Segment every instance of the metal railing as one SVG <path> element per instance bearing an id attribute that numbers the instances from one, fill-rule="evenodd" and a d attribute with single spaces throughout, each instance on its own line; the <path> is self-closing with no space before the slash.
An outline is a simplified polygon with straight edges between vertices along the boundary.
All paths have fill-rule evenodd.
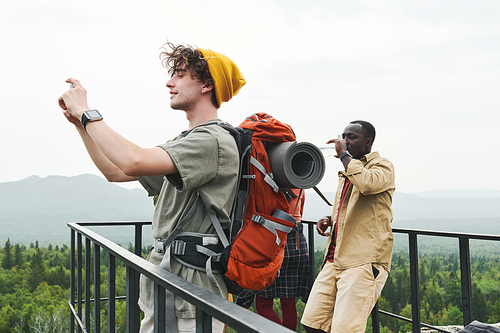
<path id="1" fill-rule="evenodd" d="M 165 288 L 197 307 L 197 332 L 211 332 L 211 318 L 216 318 L 239 332 L 291 332 L 291 331 L 254 313 L 246 310 L 182 279 L 141 258 L 142 242 L 142 227 L 152 222 L 81 222 L 67 224 L 71 230 L 71 257 L 70 261 L 71 277 L 71 299 L 68 303 L 71 310 L 71 331 L 100 333 L 101 321 L 101 302 L 107 302 L 108 310 L 108 332 L 114 332 L 116 323 L 115 313 L 116 309 L 116 300 L 126 299 L 126 332 L 139 332 L 140 320 L 140 311 L 137 303 L 139 296 L 139 276 L 143 274 L 154 281 L 155 289 L 155 314 L 165 312 Z M 379 313 L 412 323 L 412 332 L 420 333 L 423 326 L 442 332 L 448 331 L 420 322 L 420 306 L 418 260 L 418 236 L 427 236 L 457 238 L 459 243 L 462 295 L 463 324 L 466 325 L 473 321 L 471 282 L 470 251 L 469 240 L 474 239 L 496 241 L 500 241 L 500 236 L 403 229 L 393 228 L 393 233 L 408 234 L 410 267 L 412 319 L 407 318 L 381 310 L 375 305 L 372 314 L 373 333 L 380 333 Z M 135 226 L 134 254 L 87 228 L 91 226 Z M 101 298 L 100 287 L 100 253 L 102 249 L 108 253 L 108 298 Z M 116 297 L 115 274 L 116 258 L 126 266 L 126 296 Z M 308 236 L 310 279 L 312 284 L 315 278 L 314 249 L 315 222 L 302 220 L 308 227 Z M 164 315 L 155 315 L 155 332 L 165 332 Z M 93 312 L 90 303 L 94 303 Z M 93 282 L 93 299 L 91 288 Z M 85 249 L 82 248 L 85 239 Z M 93 267 L 91 267 L 93 253 Z"/>
<path id="2" fill-rule="evenodd" d="M 500 235 L 487 235 L 463 233 L 444 232 L 409 229 L 392 228 L 394 234 L 408 234 L 408 239 L 410 266 L 412 319 L 407 318 L 378 309 L 377 303 L 372 311 L 372 323 L 373 333 L 380 333 L 379 314 L 387 315 L 397 319 L 406 321 L 412 323 L 412 333 L 420 333 L 422 327 L 430 328 L 441 332 L 452 333 L 443 329 L 425 323 L 421 323 L 420 310 L 420 295 L 419 284 L 418 261 L 418 236 L 430 236 L 437 237 L 454 238 L 458 239 L 460 262 L 461 278 L 462 300 L 463 326 L 470 324 L 473 320 L 472 295 L 470 249 L 469 241 L 473 239 L 477 240 L 500 241 Z M 314 239 L 316 222 L 302 220 L 302 223 L 308 224 L 308 237 L 310 266 L 312 269 L 310 272 L 311 281 L 314 281 Z"/>
<path id="3" fill-rule="evenodd" d="M 154 281 L 155 309 L 155 332 L 161 333 L 165 332 L 165 316 L 157 314 L 165 313 L 165 290 L 167 289 L 197 307 L 196 319 L 198 332 L 208 333 L 212 330 L 212 317 L 216 318 L 239 332 L 292 332 L 286 328 L 226 300 L 184 280 L 149 262 L 141 257 L 142 241 L 142 226 L 151 223 L 147 222 L 107 222 L 103 223 L 89 222 L 67 223 L 71 230 L 71 256 L 70 260 L 71 276 L 71 299 L 69 303 L 71 309 L 70 332 L 92 332 L 97 333 L 101 331 L 101 324 L 100 303 L 104 301 L 108 302 L 108 332 L 115 332 L 116 319 L 115 314 L 115 303 L 117 299 L 115 292 L 115 269 L 116 259 L 120 260 L 126 267 L 126 332 L 139 332 L 140 322 L 140 310 L 137 303 L 139 295 L 139 278 L 142 274 Z M 135 226 L 135 241 L 134 254 L 127 250 L 87 228 L 89 226 Z M 108 267 L 108 298 L 100 298 L 100 250 L 105 250 L 109 254 Z M 92 251 L 94 264 L 91 268 L 91 255 Z M 83 249 L 83 238 L 85 242 L 85 252 Z M 94 303 L 93 312 L 90 303 Z M 93 282 L 93 299 L 91 288 Z M 83 251 L 85 255 L 85 261 L 83 261 Z"/>

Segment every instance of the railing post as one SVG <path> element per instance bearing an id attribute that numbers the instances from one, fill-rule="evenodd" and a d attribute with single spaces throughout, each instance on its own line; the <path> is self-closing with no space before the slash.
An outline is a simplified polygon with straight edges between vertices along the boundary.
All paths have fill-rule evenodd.
<path id="1" fill-rule="evenodd" d="M 141 257 L 142 255 L 142 224 L 139 224 L 135 225 L 135 240 L 134 251 L 137 256 Z"/>
<path id="2" fill-rule="evenodd" d="M 460 265 L 461 273 L 462 300 L 463 322 L 464 326 L 465 326 L 471 323 L 473 319 L 472 299 L 471 284 L 471 276 L 470 257 L 469 238 L 459 238 Z"/>
<path id="3" fill-rule="evenodd" d="M 85 329 L 90 331 L 91 324 L 90 320 L 91 316 L 91 306 L 90 302 L 91 298 L 91 282 L 90 284 L 91 276 L 91 242 L 89 238 L 85 238 L 85 305 Z"/>
<path id="4" fill-rule="evenodd" d="M 139 278 L 140 274 L 131 267 L 127 265 L 126 270 L 127 279 L 126 280 L 126 294 L 127 302 L 126 300 L 127 318 L 127 333 L 135 333 L 139 332 L 140 324 L 140 311 L 138 305 L 138 290 L 137 286 L 139 283 Z"/>
<path id="5" fill-rule="evenodd" d="M 75 307 L 75 294 L 76 290 L 75 285 L 75 271 L 76 267 L 75 262 L 75 232 L 72 228 L 71 231 L 71 238 L 70 261 L 70 296 L 71 306 Z M 70 321 L 70 332 L 73 333 L 75 329 L 75 319 L 72 311 L 71 310 Z"/>
<path id="6" fill-rule="evenodd" d="M 378 301 L 377 301 L 374 306 L 371 313 L 372 319 L 372 332 L 375 333 L 380 333 L 379 317 L 378 306 Z"/>
<path id="7" fill-rule="evenodd" d="M 100 316 L 100 298 L 101 300 L 100 287 L 101 282 L 100 279 L 100 248 L 98 244 L 94 244 L 94 332 L 96 333 L 100 332 L 101 317 Z"/>
<path id="8" fill-rule="evenodd" d="M 77 301 L 76 299 L 77 305 L 77 314 L 81 321 L 82 319 L 82 314 L 83 310 L 82 303 L 82 299 L 83 293 L 82 288 L 83 280 L 82 271 L 83 267 L 82 258 L 82 236 L 79 232 L 77 235 Z M 82 331 L 79 325 L 78 327 L 78 332 L 81 333 Z"/>
<path id="9" fill-rule="evenodd" d="M 166 306 L 165 302 L 166 300 L 165 288 L 162 287 L 156 283 L 154 283 L 154 307 L 155 311 L 154 320 L 154 333 L 165 333 L 166 329 L 166 316 L 161 314 L 165 314 Z"/>
<path id="10" fill-rule="evenodd" d="M 419 287 L 418 266 L 418 254 L 417 233 L 409 233 L 409 245 L 410 267 L 411 290 L 412 312 L 412 333 L 420 333 L 421 329 L 420 304 Z"/>
<path id="11" fill-rule="evenodd" d="M 115 279 L 116 275 L 115 258 L 111 253 L 109 253 L 108 260 L 108 332 L 115 332 L 116 307 L 115 306 Z"/>
<path id="12" fill-rule="evenodd" d="M 137 332 L 140 327 L 140 310 L 138 305 L 139 293 L 140 277 L 140 273 L 134 271 L 134 299 L 127 299 L 128 302 L 134 302 L 130 305 L 135 308 L 136 315 L 135 319 L 137 323 Z M 137 256 L 142 257 L 142 224 L 135 224 L 135 242 L 134 251 Z"/>
<path id="13" fill-rule="evenodd" d="M 211 333 L 212 331 L 212 317 L 198 308 L 196 308 L 196 333 Z"/>
<path id="14" fill-rule="evenodd" d="M 315 257 L 314 242 L 314 232 L 315 232 L 314 228 L 314 224 L 308 223 L 308 227 L 309 259 L 309 268 L 310 266 L 309 275 L 309 286 L 311 289 L 315 279 L 315 260 L 314 255 Z"/>

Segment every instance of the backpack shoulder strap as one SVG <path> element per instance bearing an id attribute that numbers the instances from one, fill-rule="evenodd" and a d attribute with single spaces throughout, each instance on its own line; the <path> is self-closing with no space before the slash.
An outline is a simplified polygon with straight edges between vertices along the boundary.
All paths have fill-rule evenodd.
<path id="1" fill-rule="evenodd" d="M 202 202 L 207 213 L 216 231 L 216 232 L 220 239 L 224 247 L 224 248 L 228 246 L 229 242 L 218 219 L 215 214 L 210 211 L 203 200 L 203 199 L 200 198 L 201 202 Z"/>
<path id="2" fill-rule="evenodd" d="M 162 243 L 163 243 L 164 251 L 166 251 L 172 243 L 175 238 L 180 232 L 183 226 L 184 226 L 194 213 L 196 207 L 199 200 L 203 201 L 202 200 L 200 195 L 197 191 L 196 194 L 196 198 L 194 202 L 186 215 L 179 221 L 174 229 L 170 234 Z"/>

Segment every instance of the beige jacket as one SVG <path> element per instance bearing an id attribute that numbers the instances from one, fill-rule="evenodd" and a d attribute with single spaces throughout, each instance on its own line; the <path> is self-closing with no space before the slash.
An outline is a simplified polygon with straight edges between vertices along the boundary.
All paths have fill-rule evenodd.
<path id="1" fill-rule="evenodd" d="M 393 194 L 395 190 L 395 178 L 394 167 L 390 161 L 381 157 L 378 152 L 373 152 L 358 160 L 353 159 L 349 164 L 347 171 L 339 171 L 339 183 L 335 200 L 334 209 L 331 216 L 332 228 L 339 214 L 337 236 L 334 260 L 334 267 L 341 269 L 353 268 L 368 263 L 376 263 L 382 265 L 386 270 L 390 271 L 393 242 L 393 237 L 391 225 L 393 216 L 391 207 Z M 351 181 L 340 211 L 338 209 L 342 191 L 346 178 Z M 333 237 L 329 236 L 327 252 Z"/>

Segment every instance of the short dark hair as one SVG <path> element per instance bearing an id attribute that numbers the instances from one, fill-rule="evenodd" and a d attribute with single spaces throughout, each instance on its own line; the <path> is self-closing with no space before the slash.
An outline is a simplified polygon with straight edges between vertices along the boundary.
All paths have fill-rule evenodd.
<path id="1" fill-rule="evenodd" d="M 201 52 L 197 48 L 190 45 L 185 44 L 174 45 L 173 43 L 167 42 L 162 46 L 160 56 L 162 64 L 168 71 L 169 75 L 173 75 L 176 68 L 184 64 L 190 73 L 191 77 L 196 78 L 202 82 L 207 86 L 214 86 L 214 82 L 210 73 L 208 63 Z M 212 103 L 217 107 L 217 102 L 214 88 L 212 91 Z M 169 52 L 168 48 L 173 50 Z"/>
<path id="2" fill-rule="evenodd" d="M 374 126 L 370 123 L 366 121 L 358 120 L 354 121 L 352 121 L 351 124 L 360 124 L 366 137 L 371 138 L 374 142 L 376 133 Z"/>

